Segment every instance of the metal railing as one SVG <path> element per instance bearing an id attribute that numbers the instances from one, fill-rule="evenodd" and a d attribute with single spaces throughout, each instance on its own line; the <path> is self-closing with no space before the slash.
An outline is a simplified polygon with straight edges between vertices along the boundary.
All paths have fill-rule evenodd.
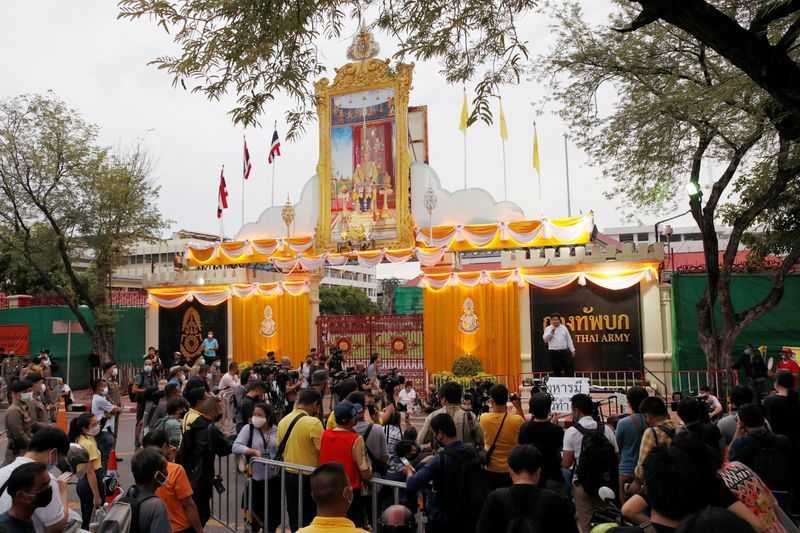
<path id="1" fill-rule="evenodd" d="M 278 530 L 285 532 L 288 526 L 288 515 L 286 485 L 286 468 L 305 473 L 312 473 L 315 468 L 268 459 L 254 457 L 250 459 L 249 465 L 251 473 L 255 464 L 261 464 L 265 470 L 265 479 L 271 466 L 280 470 L 281 486 L 280 498 L 281 502 L 281 524 Z M 381 487 L 388 487 L 392 489 L 394 504 L 400 504 L 400 490 L 406 490 L 406 483 L 404 483 L 374 477 L 369 480 L 371 499 L 371 518 L 370 522 L 373 533 L 378 533 L 378 513 L 379 509 L 378 500 Z M 298 524 L 302 524 L 303 510 L 303 482 L 298 484 L 298 501 L 297 518 Z M 263 519 L 265 524 L 269 524 L 269 484 L 265 482 L 264 499 L 264 514 Z M 248 476 L 247 481 L 247 510 L 252 509 L 253 498 L 252 485 Z M 424 529 L 424 522 L 421 509 L 417 509 L 417 533 L 422 533 Z M 245 520 L 245 530 L 250 531 L 250 524 Z M 238 516 L 235 524 L 238 528 Z"/>

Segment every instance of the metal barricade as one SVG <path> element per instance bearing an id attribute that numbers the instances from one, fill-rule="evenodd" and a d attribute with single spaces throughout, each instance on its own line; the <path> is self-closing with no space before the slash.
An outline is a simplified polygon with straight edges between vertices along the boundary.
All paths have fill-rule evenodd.
<path id="1" fill-rule="evenodd" d="M 288 528 L 288 515 L 286 485 L 286 468 L 305 473 L 312 473 L 314 468 L 306 466 L 288 463 L 269 459 L 252 457 L 249 463 L 249 469 L 252 473 L 254 465 L 259 464 L 266 470 L 265 477 L 269 476 L 269 468 L 278 468 L 280 472 L 280 482 L 281 518 L 279 530 L 285 532 Z M 393 499 L 396 505 L 400 500 L 399 491 L 406 488 L 406 484 L 374 477 L 369 480 L 372 500 L 371 525 L 373 533 L 377 533 L 378 517 L 378 498 L 380 487 L 390 487 L 393 491 Z M 303 482 L 298 484 L 298 523 L 302 523 L 303 509 Z M 269 484 L 265 482 L 264 499 L 264 522 L 269 524 Z M 253 495 L 251 479 L 246 476 L 247 510 L 252 509 Z M 421 508 L 417 512 L 417 532 L 422 533 L 424 530 L 424 523 Z M 245 531 L 252 531 L 249 522 L 245 519 Z"/>
<path id="2" fill-rule="evenodd" d="M 211 511 L 211 518 L 217 521 L 219 525 L 232 531 L 238 531 L 244 521 L 240 520 L 242 511 L 241 506 L 241 497 L 243 493 L 240 489 L 241 482 L 245 480 L 245 476 L 237 471 L 236 466 L 235 455 L 229 455 L 225 457 L 218 457 L 216 473 L 221 476 L 226 489 L 223 493 L 219 494 L 216 490 L 212 490 Z M 233 491 L 233 501 L 231 501 L 231 491 Z"/>

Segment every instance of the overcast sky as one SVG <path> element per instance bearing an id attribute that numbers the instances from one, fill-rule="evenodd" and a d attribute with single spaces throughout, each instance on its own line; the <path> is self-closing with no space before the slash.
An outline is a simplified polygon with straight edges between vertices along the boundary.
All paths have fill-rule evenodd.
<path id="1" fill-rule="evenodd" d="M 224 163 L 231 204 L 225 218 L 225 233 L 232 236 L 241 224 L 241 156 L 242 128 L 234 127 L 227 113 L 232 106 L 233 96 L 220 102 L 209 102 L 202 96 L 171 87 L 171 77 L 146 63 L 155 57 L 175 51 L 169 36 L 144 19 L 135 22 L 116 20 L 117 9 L 114 1 L 33 1 L 0 3 L 1 98 L 27 93 L 42 93 L 51 90 L 101 129 L 100 140 L 106 144 L 128 143 L 142 137 L 156 160 L 155 178 L 161 187 L 159 206 L 166 217 L 175 221 L 174 227 L 217 234 L 216 203 L 219 169 Z M 545 215 L 551 218 L 567 217 L 563 124 L 553 113 L 555 106 L 536 111 L 530 103 L 544 96 L 544 88 L 534 81 L 523 81 L 520 85 L 502 90 L 510 137 L 506 149 L 509 199 L 517 202 L 529 218 L 538 218 L 540 207 L 537 182 L 532 166 L 532 122 L 537 112 Z M 463 88 L 446 84 L 436 63 L 416 64 L 410 105 L 427 105 L 430 161 L 446 189 L 457 189 L 463 186 L 463 137 L 457 128 Z M 252 222 L 268 204 L 271 170 L 265 161 L 275 119 L 282 139 L 286 129 L 282 123 L 287 101 L 279 96 L 260 121 L 266 127 L 246 132 L 254 168 L 245 190 L 245 219 Z M 607 185 L 599 169 L 571 144 L 569 154 L 573 214 L 594 210 L 599 228 L 621 225 L 619 204 L 601 197 Z M 500 200 L 503 196 L 502 149 L 497 126 L 477 123 L 468 129 L 468 185 L 484 188 Z M 288 194 L 296 202 L 303 184 L 314 174 L 318 155 L 318 129 L 315 121 L 297 143 L 283 142 L 276 175 L 276 197 L 282 204 Z M 552 42 L 545 17 L 534 13 L 522 19 L 521 30 L 534 53 L 545 52 Z M 338 42 L 324 43 L 325 59 L 332 79 L 332 69 L 347 62 L 345 51 L 352 34 Z M 609 4 L 604 0 L 585 3 L 594 20 L 603 20 Z M 382 58 L 394 52 L 390 38 L 378 35 Z M 642 214 L 641 221 L 650 225 L 656 218 Z M 687 225 L 691 220 L 682 220 L 672 225 Z"/>

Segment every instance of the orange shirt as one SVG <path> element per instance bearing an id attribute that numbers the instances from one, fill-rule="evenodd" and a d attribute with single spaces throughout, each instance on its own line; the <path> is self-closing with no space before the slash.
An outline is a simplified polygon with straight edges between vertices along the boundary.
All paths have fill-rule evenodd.
<path id="1" fill-rule="evenodd" d="M 189 482 L 188 477 L 183 466 L 168 461 L 167 466 L 167 480 L 165 484 L 157 489 L 155 494 L 165 504 L 173 531 L 181 531 L 191 527 L 182 505 L 181 501 L 192 496 L 193 492 Z"/>

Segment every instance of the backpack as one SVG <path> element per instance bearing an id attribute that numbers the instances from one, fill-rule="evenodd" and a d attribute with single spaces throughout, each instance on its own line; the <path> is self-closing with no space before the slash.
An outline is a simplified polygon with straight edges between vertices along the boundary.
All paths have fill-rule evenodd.
<path id="1" fill-rule="evenodd" d="M 788 491 L 793 487 L 792 465 L 784 450 L 779 449 L 776 436 L 767 432 L 756 439 L 749 449 L 743 462 L 751 468 L 771 490 Z"/>
<path id="2" fill-rule="evenodd" d="M 448 459 L 457 461 L 460 466 L 458 470 L 457 489 L 453 494 L 446 494 L 448 522 L 452 525 L 458 525 L 458 531 L 464 531 L 473 530 L 478 521 L 483 504 L 485 499 L 491 491 L 491 487 L 488 482 L 485 473 L 482 460 L 474 448 L 470 447 L 468 452 L 459 452 L 451 449 L 443 448 L 442 453 L 440 471 L 443 479 L 445 468 L 445 463 Z"/>
<path id="3" fill-rule="evenodd" d="M 140 504 L 145 501 L 156 496 L 151 494 L 139 502 L 138 495 L 138 490 L 133 486 L 124 496 L 120 498 L 111 506 L 102 522 L 98 526 L 97 533 L 138 533 L 139 529 L 138 525 Z"/>
<path id="4" fill-rule="evenodd" d="M 502 493 L 501 497 L 505 503 L 507 514 L 510 518 L 505 529 L 505 533 L 542 533 L 543 529 L 533 516 L 539 514 L 542 500 L 540 496 L 532 508 L 526 504 L 529 502 L 520 502 L 515 498 L 510 488 L 501 488 Z"/>
<path id="5" fill-rule="evenodd" d="M 580 485 L 589 496 L 596 496 L 601 487 L 606 486 L 617 492 L 618 488 L 618 468 L 616 454 L 613 445 L 605 436 L 605 427 L 600 423 L 596 429 L 587 429 L 577 423 L 573 426 L 583 435 L 582 440 L 580 458 L 576 468 L 576 474 Z"/>
<path id="6" fill-rule="evenodd" d="M 150 431 L 162 430 L 166 430 L 166 422 L 170 419 L 170 415 L 165 415 L 154 422 L 154 423 L 151 430 Z"/>

